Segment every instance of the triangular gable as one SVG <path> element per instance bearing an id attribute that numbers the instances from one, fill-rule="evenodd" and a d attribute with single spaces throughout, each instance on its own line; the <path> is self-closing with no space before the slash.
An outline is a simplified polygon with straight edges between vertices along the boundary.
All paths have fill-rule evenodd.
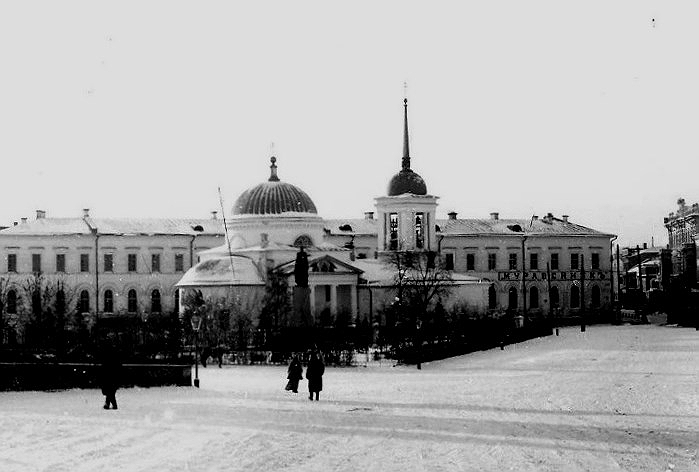
<path id="1" fill-rule="evenodd" d="M 364 272 L 362 270 L 354 266 L 329 255 L 324 255 L 308 260 L 309 270 L 309 274 L 318 273 L 332 273 L 345 274 L 349 273 L 356 274 L 360 274 Z M 294 274 L 295 260 L 281 265 L 274 270 L 285 275 L 289 275 Z M 332 268 L 332 270 L 327 270 L 328 268 Z"/>

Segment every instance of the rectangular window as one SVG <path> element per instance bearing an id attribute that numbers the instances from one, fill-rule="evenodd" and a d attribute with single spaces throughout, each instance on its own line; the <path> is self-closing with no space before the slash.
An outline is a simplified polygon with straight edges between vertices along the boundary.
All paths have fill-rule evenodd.
<path id="1" fill-rule="evenodd" d="M 178 272 L 183 272 L 184 270 L 184 259 L 183 254 L 176 254 L 175 257 L 175 271 Z"/>
<path id="2" fill-rule="evenodd" d="M 389 250 L 398 250 L 398 213 L 389 213 Z"/>
<path id="3" fill-rule="evenodd" d="M 557 253 L 552 253 L 551 256 L 551 270 L 559 270 L 559 254 Z"/>
<path id="4" fill-rule="evenodd" d="M 113 272 L 113 255 L 111 254 L 104 254 L 104 272 Z"/>
<path id="5" fill-rule="evenodd" d="M 573 270 L 578 270 L 579 268 L 579 254 L 575 253 L 570 255 L 570 269 Z"/>
<path id="6" fill-rule="evenodd" d="M 137 270 L 137 255 L 135 254 L 128 254 L 127 259 L 127 263 L 128 272 L 136 272 Z"/>
<path id="7" fill-rule="evenodd" d="M 489 253 L 488 256 L 488 270 L 496 270 L 497 264 L 497 254 L 493 253 Z"/>
<path id="8" fill-rule="evenodd" d="M 532 270 L 538 270 L 538 254 L 536 253 L 531 253 L 530 256 L 530 260 L 529 269 Z"/>
<path id="9" fill-rule="evenodd" d="M 10 272 L 17 272 L 17 255 L 15 254 L 8 254 L 7 259 L 7 271 Z"/>
<path id="10" fill-rule="evenodd" d="M 160 254 L 152 254 L 151 259 L 151 271 L 154 272 L 160 272 Z"/>
<path id="11" fill-rule="evenodd" d="M 592 253 L 591 258 L 591 269 L 595 270 L 599 270 L 600 266 L 600 261 L 599 254 L 597 253 Z"/>
<path id="12" fill-rule="evenodd" d="M 65 271 L 65 254 L 57 254 L 56 257 L 56 272 L 59 273 L 64 273 Z"/>
<path id="13" fill-rule="evenodd" d="M 332 287 L 329 285 L 325 285 L 325 300 L 326 302 L 330 302 L 331 300 L 331 291 Z"/>
<path id="14" fill-rule="evenodd" d="M 446 253 L 445 256 L 445 264 L 444 266 L 445 270 L 453 270 L 454 268 L 454 254 L 450 253 Z"/>
<path id="15" fill-rule="evenodd" d="M 41 254 L 32 254 L 32 272 L 36 273 L 40 273 L 41 271 Z"/>
<path id="16" fill-rule="evenodd" d="M 415 225 L 414 229 L 415 233 L 415 247 L 419 249 L 423 248 L 424 244 L 424 215 L 421 211 L 415 214 Z"/>
<path id="17" fill-rule="evenodd" d="M 510 253 L 509 256 L 509 270 L 516 270 L 518 269 L 517 264 L 517 254 L 515 253 Z"/>
<path id="18" fill-rule="evenodd" d="M 473 254 L 467 254 L 466 259 L 466 265 L 467 265 L 466 269 L 471 271 L 475 270 L 475 255 Z"/>
<path id="19" fill-rule="evenodd" d="M 81 254 L 80 257 L 80 271 L 83 272 L 89 272 L 89 254 Z"/>

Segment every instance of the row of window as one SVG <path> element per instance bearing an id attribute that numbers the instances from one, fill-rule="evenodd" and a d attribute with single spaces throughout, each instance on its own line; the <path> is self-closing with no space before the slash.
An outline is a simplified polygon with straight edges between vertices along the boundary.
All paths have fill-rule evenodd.
<path id="1" fill-rule="evenodd" d="M 55 265 L 55 271 L 58 273 L 66 273 L 66 254 L 56 254 Z M 103 272 L 114 272 L 114 254 L 103 254 Z M 138 259 L 137 254 L 127 254 L 127 268 L 128 272 L 138 272 Z M 84 253 L 80 255 L 79 266 L 81 272 L 90 272 L 90 254 Z M 161 272 L 161 254 L 151 254 L 151 261 L 150 268 L 151 272 Z M 37 273 L 42 272 L 42 254 L 32 254 L 32 272 Z M 7 254 L 7 272 L 17 272 L 17 254 Z M 176 272 L 184 272 L 184 254 L 175 254 L 174 258 L 175 268 Z"/>
<path id="2" fill-rule="evenodd" d="M 90 312 L 90 294 L 88 290 L 81 290 L 77 305 L 79 312 L 84 313 Z M 6 312 L 10 314 L 17 314 L 17 292 L 12 289 L 7 292 L 6 299 Z M 150 302 L 150 313 L 160 313 L 162 310 L 160 290 L 155 289 L 151 291 Z M 103 313 L 114 313 L 114 295 L 113 291 L 108 289 L 104 291 L 103 298 Z M 138 313 L 138 296 L 136 290 L 132 289 L 127 292 L 127 311 L 130 313 Z M 59 291 L 56 295 L 56 304 L 65 304 L 65 295 L 63 291 Z M 175 311 L 179 311 L 179 291 L 175 291 Z"/>
<path id="3" fill-rule="evenodd" d="M 573 285 L 570 289 L 570 308 L 580 308 L 581 296 L 579 287 Z M 529 287 L 529 308 L 536 309 L 540 307 L 539 298 L 539 290 L 536 286 Z M 514 310 L 518 310 L 518 291 L 515 287 L 511 287 L 508 292 L 508 309 Z M 592 307 L 596 308 L 600 306 L 601 298 L 601 291 L 598 285 L 593 285 L 591 289 L 591 297 L 590 302 Z M 549 295 L 552 308 L 559 308 L 560 302 L 559 289 L 556 287 L 551 287 Z M 488 301 L 489 309 L 493 309 L 497 308 L 497 295 L 495 287 L 491 285 L 488 292 Z"/>
<path id="4" fill-rule="evenodd" d="M 570 253 L 570 270 L 580 270 L 583 264 L 582 259 L 582 255 L 577 253 Z M 538 253 L 530 253 L 528 270 L 539 270 L 540 268 Z M 508 264 L 509 270 L 519 270 L 518 261 L 519 253 L 509 253 Z M 474 271 L 476 266 L 476 255 L 469 252 L 466 256 L 466 270 Z M 488 253 L 487 258 L 487 264 L 488 270 L 497 270 L 497 253 Z M 551 270 L 560 270 L 559 253 L 551 253 L 549 262 Z M 598 253 L 591 253 L 591 261 L 589 269 L 594 270 L 599 270 L 600 266 L 600 258 Z M 454 253 L 445 253 L 445 268 L 448 270 L 454 270 Z"/>

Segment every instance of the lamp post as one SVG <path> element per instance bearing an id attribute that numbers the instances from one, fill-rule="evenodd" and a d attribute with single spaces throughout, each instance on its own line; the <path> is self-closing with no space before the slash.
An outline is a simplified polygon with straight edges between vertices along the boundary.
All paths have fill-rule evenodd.
<path id="1" fill-rule="evenodd" d="M 198 388 L 200 385 L 198 375 L 198 333 L 201 326 L 202 318 L 198 313 L 194 313 L 191 318 L 190 322 L 195 335 L 195 373 L 194 386 Z"/>

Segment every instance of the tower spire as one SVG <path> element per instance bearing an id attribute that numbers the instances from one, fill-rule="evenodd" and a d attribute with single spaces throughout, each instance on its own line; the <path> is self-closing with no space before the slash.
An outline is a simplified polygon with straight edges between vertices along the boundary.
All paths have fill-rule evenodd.
<path id="1" fill-rule="evenodd" d="M 404 100 L 404 140 L 403 145 L 402 170 L 410 170 L 409 142 L 408 119 L 407 102 L 407 96 Z"/>

